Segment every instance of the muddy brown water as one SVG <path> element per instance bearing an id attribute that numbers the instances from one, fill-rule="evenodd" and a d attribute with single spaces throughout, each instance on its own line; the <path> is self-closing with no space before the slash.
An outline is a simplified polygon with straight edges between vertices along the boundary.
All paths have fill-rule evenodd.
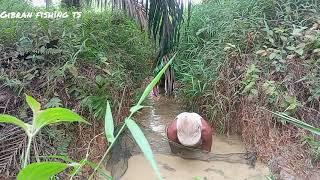
<path id="1" fill-rule="evenodd" d="M 213 138 L 212 150 L 210 154 L 197 153 L 193 158 L 185 157 L 183 158 L 179 156 L 171 154 L 168 142 L 165 135 L 165 126 L 172 121 L 179 113 L 183 112 L 182 106 L 174 99 L 169 99 L 162 97 L 156 99 L 151 97 L 149 101 L 150 106 L 144 110 L 136 117 L 136 121 L 141 123 L 141 127 L 143 128 L 154 153 L 162 175 L 164 179 L 173 180 L 205 179 L 210 180 L 232 180 L 244 180 L 265 179 L 269 172 L 268 168 L 264 165 L 258 162 L 256 163 L 254 168 L 250 167 L 245 159 L 240 156 L 245 153 L 245 148 L 239 137 L 235 136 L 227 137 L 219 135 L 215 135 Z M 120 179 L 123 180 L 150 180 L 157 179 L 149 163 L 144 157 L 139 148 L 135 146 L 131 152 L 132 156 L 128 159 L 128 166 L 124 174 Z"/>

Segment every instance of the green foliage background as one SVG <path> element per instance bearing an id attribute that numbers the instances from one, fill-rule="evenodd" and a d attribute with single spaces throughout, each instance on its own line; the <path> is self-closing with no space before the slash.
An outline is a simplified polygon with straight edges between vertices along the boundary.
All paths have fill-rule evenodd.
<path id="1" fill-rule="evenodd" d="M 262 108 L 285 113 L 316 127 L 320 126 L 319 115 L 319 56 L 319 24 L 320 10 L 319 1 L 311 0 L 245 0 L 241 1 L 233 0 L 208 0 L 201 4 L 193 6 L 192 15 L 190 25 L 184 28 L 183 36 L 177 49 L 178 55 L 175 65 L 179 89 L 177 93 L 183 99 L 188 110 L 198 112 L 210 121 L 218 132 L 228 134 L 237 133 L 241 134 L 242 138 L 248 149 L 256 151 L 261 159 L 266 162 L 272 162 L 277 157 L 283 157 L 287 160 L 283 163 L 290 164 L 291 173 L 295 176 L 299 176 L 302 171 L 309 171 L 308 175 L 312 176 L 312 168 L 318 167 L 319 161 L 315 161 L 319 156 L 316 138 L 314 134 L 300 135 L 298 130 L 283 121 L 279 124 L 271 114 Z M 307 159 L 311 159 L 315 163 L 310 166 L 298 166 Z M 297 160 L 295 156 L 300 153 L 309 154 L 303 159 Z M 301 147 L 300 141 L 306 138 L 310 140 Z M 271 137 L 272 132 L 276 132 L 276 137 Z"/>
<path id="2" fill-rule="evenodd" d="M 111 107 L 117 118 L 121 118 L 130 112 L 124 108 L 132 105 L 136 93 L 141 91 L 141 85 L 150 74 L 150 69 L 154 54 L 153 46 L 146 32 L 142 31 L 135 21 L 121 11 L 112 13 L 108 10 L 103 12 L 96 12 L 84 9 L 80 19 L 71 18 L 50 20 L 46 19 L 0 19 L 0 93 L 4 94 L 7 99 L 1 99 L 0 113 L 12 114 L 22 119 L 27 119 L 32 115 L 23 99 L 23 93 L 29 94 L 36 98 L 46 107 L 64 107 L 74 110 L 91 122 L 96 120 L 97 124 L 102 124 L 108 101 L 112 102 Z M 54 154 L 68 154 L 68 147 L 78 141 L 72 133 L 77 133 L 77 127 L 60 125 L 52 129 L 44 128 L 36 140 L 39 145 L 39 155 Z M 18 138 L 23 132 L 15 129 L 15 139 L 8 139 L 7 146 L 0 146 L 0 150 L 10 147 L 14 150 L 0 154 L 12 163 L 5 163 L 0 168 L 1 173 L 17 173 L 9 170 L 14 163 L 19 163 L 19 155 L 23 146 L 16 147 L 18 143 L 23 143 L 26 139 Z M 7 11 L 24 12 L 53 11 L 58 10 L 53 8 L 49 9 L 33 8 L 22 0 L 6 1 L 0 0 L 0 11 Z M 12 128 L 0 128 L 1 136 L 5 135 L 7 130 L 11 132 Z M 56 40 L 59 41 L 54 48 L 46 48 Z M 74 11 L 61 9 L 58 11 Z M 8 101 L 13 102 L 6 106 Z"/>

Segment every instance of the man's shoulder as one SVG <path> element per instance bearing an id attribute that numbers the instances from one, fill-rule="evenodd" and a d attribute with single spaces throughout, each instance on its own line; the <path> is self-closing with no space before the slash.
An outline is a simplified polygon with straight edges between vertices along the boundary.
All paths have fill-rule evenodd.
<path id="1" fill-rule="evenodd" d="M 167 128 L 167 132 L 165 133 L 167 133 L 167 137 L 171 140 L 176 142 L 178 138 L 177 137 L 177 131 L 176 120 L 175 120 L 169 124 Z"/>
<path id="2" fill-rule="evenodd" d="M 168 126 L 168 130 L 170 130 L 173 131 L 171 130 L 176 131 L 177 129 L 177 124 L 176 126 L 177 122 L 176 120 L 172 121 Z"/>
<path id="3" fill-rule="evenodd" d="M 208 122 L 202 118 L 202 131 L 207 132 L 212 132 L 212 128 Z"/>

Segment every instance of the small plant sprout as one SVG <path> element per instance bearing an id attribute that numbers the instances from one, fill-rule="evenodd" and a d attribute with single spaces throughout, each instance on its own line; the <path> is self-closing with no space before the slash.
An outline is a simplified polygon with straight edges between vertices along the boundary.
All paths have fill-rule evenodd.
<path id="1" fill-rule="evenodd" d="M 53 167 L 51 173 L 56 172 L 66 168 L 66 164 L 52 163 L 42 163 L 35 164 L 26 168 L 29 161 L 31 144 L 33 139 L 40 130 L 45 126 L 57 123 L 64 122 L 80 122 L 87 123 L 82 117 L 75 113 L 70 110 L 63 108 L 49 108 L 41 111 L 41 104 L 32 97 L 27 95 L 26 94 L 26 99 L 27 103 L 32 110 L 33 114 L 32 124 L 26 123 L 19 119 L 13 116 L 4 114 L 0 114 L 0 123 L 6 123 L 13 124 L 22 128 L 26 133 L 28 137 L 28 141 L 27 148 L 25 152 L 23 165 L 22 167 L 27 169 L 22 170 L 21 173 L 24 174 L 30 169 L 36 169 L 41 166 L 41 168 L 49 169 L 49 167 Z M 22 176 L 21 174 L 18 178 Z"/>

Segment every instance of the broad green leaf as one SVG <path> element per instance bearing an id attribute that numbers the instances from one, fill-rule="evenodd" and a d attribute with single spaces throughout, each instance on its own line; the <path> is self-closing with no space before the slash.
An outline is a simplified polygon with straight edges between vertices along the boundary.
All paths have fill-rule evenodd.
<path id="1" fill-rule="evenodd" d="M 251 94 L 253 94 L 255 96 L 259 95 L 258 94 L 258 90 L 256 89 L 252 89 L 250 90 Z"/>
<path id="2" fill-rule="evenodd" d="M 49 108 L 45 110 L 39 111 L 34 121 L 35 125 L 36 128 L 39 129 L 47 125 L 62 122 L 82 122 L 87 123 L 83 118 L 76 113 L 70 110 L 63 108 Z"/>
<path id="3" fill-rule="evenodd" d="M 293 36 L 301 36 L 302 34 L 301 33 L 303 29 L 301 29 L 295 28 L 292 33 Z"/>
<path id="4" fill-rule="evenodd" d="M 25 123 L 21 120 L 15 117 L 10 115 L 7 115 L 3 114 L 5 115 L 0 115 L 0 123 L 8 123 L 16 125 L 20 127 L 25 130 L 26 133 L 30 132 L 29 131 L 29 127 L 32 126 L 27 123 Z"/>
<path id="5" fill-rule="evenodd" d="M 314 49 L 313 52 L 314 53 L 319 53 L 320 52 L 320 48 L 316 48 L 318 49 Z"/>
<path id="6" fill-rule="evenodd" d="M 146 158 L 151 164 L 152 167 L 156 173 L 158 178 L 161 179 L 162 179 L 157 163 L 154 157 L 153 153 L 149 144 L 145 136 L 137 124 L 131 119 L 126 119 L 126 125 L 130 131 L 138 145 L 144 154 Z"/>
<path id="7" fill-rule="evenodd" d="M 274 39 L 272 37 L 268 36 L 268 39 L 270 43 L 274 44 Z"/>
<path id="8" fill-rule="evenodd" d="M 266 176 L 266 179 L 269 180 L 273 180 L 275 179 L 271 176 Z"/>
<path id="9" fill-rule="evenodd" d="M 170 60 L 162 69 L 156 76 L 149 85 L 148 85 L 140 98 L 139 103 L 138 101 L 137 106 L 141 105 L 141 104 L 150 93 L 155 85 L 156 85 L 164 73 L 172 62 L 176 55 L 176 53 Z"/>
<path id="10" fill-rule="evenodd" d="M 203 180 L 203 178 L 199 176 L 195 177 L 192 179 L 197 180 Z"/>
<path id="11" fill-rule="evenodd" d="M 146 106 L 137 105 L 133 106 L 131 109 L 130 107 L 130 112 L 133 113 L 134 113 L 145 107 Z"/>
<path id="12" fill-rule="evenodd" d="M 196 32 L 196 36 L 198 36 L 202 33 L 207 31 L 209 28 L 210 27 L 205 27 L 200 29 Z"/>
<path id="13" fill-rule="evenodd" d="M 34 114 L 34 115 L 38 112 L 39 112 L 41 108 L 41 104 L 36 100 L 32 97 L 27 95 L 26 94 L 26 99 L 27 103 L 32 110 Z"/>
<path id="14" fill-rule="evenodd" d="M 107 140 L 111 143 L 113 142 L 115 138 L 114 137 L 114 124 L 111 110 L 110 105 L 108 100 L 107 103 L 107 107 L 105 117 L 105 132 Z"/>
<path id="15" fill-rule="evenodd" d="M 289 39 L 288 38 L 284 36 L 280 36 L 280 39 L 284 42 L 285 42 Z"/>
<path id="16" fill-rule="evenodd" d="M 58 174 L 68 168 L 68 164 L 57 162 L 41 162 L 39 163 L 33 163 L 29 165 L 25 168 L 20 171 L 17 177 L 18 180 L 48 180 L 53 176 Z"/>
<path id="17" fill-rule="evenodd" d="M 227 45 L 224 49 L 224 51 L 226 51 L 232 48 L 228 46 Z"/>
<path id="18" fill-rule="evenodd" d="M 291 46 L 287 46 L 286 48 L 291 51 L 294 51 L 296 48 L 297 47 Z"/>

